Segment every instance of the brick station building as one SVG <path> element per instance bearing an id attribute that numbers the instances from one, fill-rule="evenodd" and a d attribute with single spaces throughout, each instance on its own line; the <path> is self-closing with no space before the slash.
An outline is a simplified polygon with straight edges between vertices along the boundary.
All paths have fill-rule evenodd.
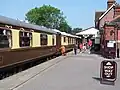
<path id="1" fill-rule="evenodd" d="M 107 9 L 104 11 L 99 11 L 95 12 L 95 28 L 99 29 L 100 30 L 101 38 L 101 53 L 102 55 L 106 55 L 107 57 L 107 54 L 111 51 L 114 56 L 115 54 L 114 58 L 115 57 L 119 55 L 120 45 L 120 5 L 114 0 L 108 0 L 107 3 Z M 115 43 L 112 45 L 114 45 L 113 47 L 107 44 L 110 43 Z"/>

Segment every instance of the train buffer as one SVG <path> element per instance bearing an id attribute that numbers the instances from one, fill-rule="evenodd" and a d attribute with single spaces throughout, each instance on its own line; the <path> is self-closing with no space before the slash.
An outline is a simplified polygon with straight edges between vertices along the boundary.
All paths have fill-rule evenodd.
<path id="1" fill-rule="evenodd" d="M 9 77 L 2 80 L 0 80 L 0 90 L 106 90 L 106 88 L 111 90 L 120 90 L 116 88 L 119 87 L 120 81 L 116 81 L 116 85 L 114 87 L 101 85 L 99 82 L 99 81 L 100 80 L 95 78 L 99 78 L 99 70 L 100 62 L 101 62 L 103 58 L 97 55 L 91 54 L 84 54 L 80 53 L 76 55 L 73 54 L 73 52 L 71 52 L 65 56 L 61 56 L 53 59 L 41 64 L 26 70 L 14 75 Z M 120 77 L 119 75 L 118 77 Z M 105 88 L 103 88 L 104 86 Z M 111 89 L 112 88 L 114 89 Z"/>

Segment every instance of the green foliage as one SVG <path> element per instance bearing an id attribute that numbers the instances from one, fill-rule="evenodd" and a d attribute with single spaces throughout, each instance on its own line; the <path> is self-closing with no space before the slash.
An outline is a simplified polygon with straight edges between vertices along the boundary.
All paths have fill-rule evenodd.
<path id="1" fill-rule="evenodd" d="M 71 28 L 67 23 L 68 22 L 64 22 L 60 23 L 60 25 L 59 29 L 60 31 L 70 33 L 72 29 Z"/>
<path id="2" fill-rule="evenodd" d="M 75 28 L 72 30 L 72 34 L 76 35 L 75 34 L 82 31 L 82 28 Z"/>
<path id="3" fill-rule="evenodd" d="M 25 19 L 29 21 L 31 23 L 36 24 L 42 26 L 44 26 L 48 28 L 58 29 L 62 31 L 68 32 L 70 30 L 67 30 L 71 28 L 70 27 L 67 23 L 65 19 L 65 15 L 64 17 L 63 12 L 57 8 L 53 7 L 49 5 L 42 5 L 44 6 L 37 8 L 37 7 L 33 9 L 32 9 L 26 13 L 26 18 Z"/>

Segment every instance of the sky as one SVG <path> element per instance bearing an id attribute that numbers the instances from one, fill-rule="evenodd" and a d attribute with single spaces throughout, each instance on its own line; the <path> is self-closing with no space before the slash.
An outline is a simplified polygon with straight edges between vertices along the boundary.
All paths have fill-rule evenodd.
<path id="1" fill-rule="evenodd" d="M 96 11 L 102 11 L 106 10 L 107 6 L 107 0 L 0 0 L 1 1 L 0 4 L 0 15 L 8 17 L 15 19 L 24 20 L 25 18 L 25 14 L 31 9 L 36 7 L 40 7 L 44 4 L 53 6 L 54 7 L 59 8 L 64 14 L 67 18 L 66 19 L 68 23 L 72 28 L 76 28 L 79 27 L 84 29 L 94 26 L 95 12 Z M 120 0 L 117 0 L 118 3 L 120 3 Z"/>

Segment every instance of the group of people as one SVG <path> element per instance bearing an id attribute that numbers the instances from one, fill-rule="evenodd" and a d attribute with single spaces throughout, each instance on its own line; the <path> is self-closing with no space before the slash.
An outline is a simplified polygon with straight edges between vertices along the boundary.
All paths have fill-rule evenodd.
<path id="1" fill-rule="evenodd" d="M 90 40 L 86 43 L 80 43 L 79 46 L 76 44 L 75 43 L 73 50 L 74 48 L 74 54 L 76 55 L 77 54 L 77 50 L 79 47 L 79 53 L 87 50 L 87 49 L 91 49 L 92 43 L 93 42 L 89 39 Z M 60 49 L 63 56 L 65 56 L 66 55 L 65 50 L 65 46 L 62 46 Z"/>
<path id="2" fill-rule="evenodd" d="M 74 46 L 74 50 L 75 56 L 77 54 L 77 50 L 79 47 L 79 53 L 87 50 L 88 49 L 90 49 L 91 51 L 92 42 L 89 38 L 89 41 L 88 42 L 80 43 L 79 46 L 75 45 Z"/>

